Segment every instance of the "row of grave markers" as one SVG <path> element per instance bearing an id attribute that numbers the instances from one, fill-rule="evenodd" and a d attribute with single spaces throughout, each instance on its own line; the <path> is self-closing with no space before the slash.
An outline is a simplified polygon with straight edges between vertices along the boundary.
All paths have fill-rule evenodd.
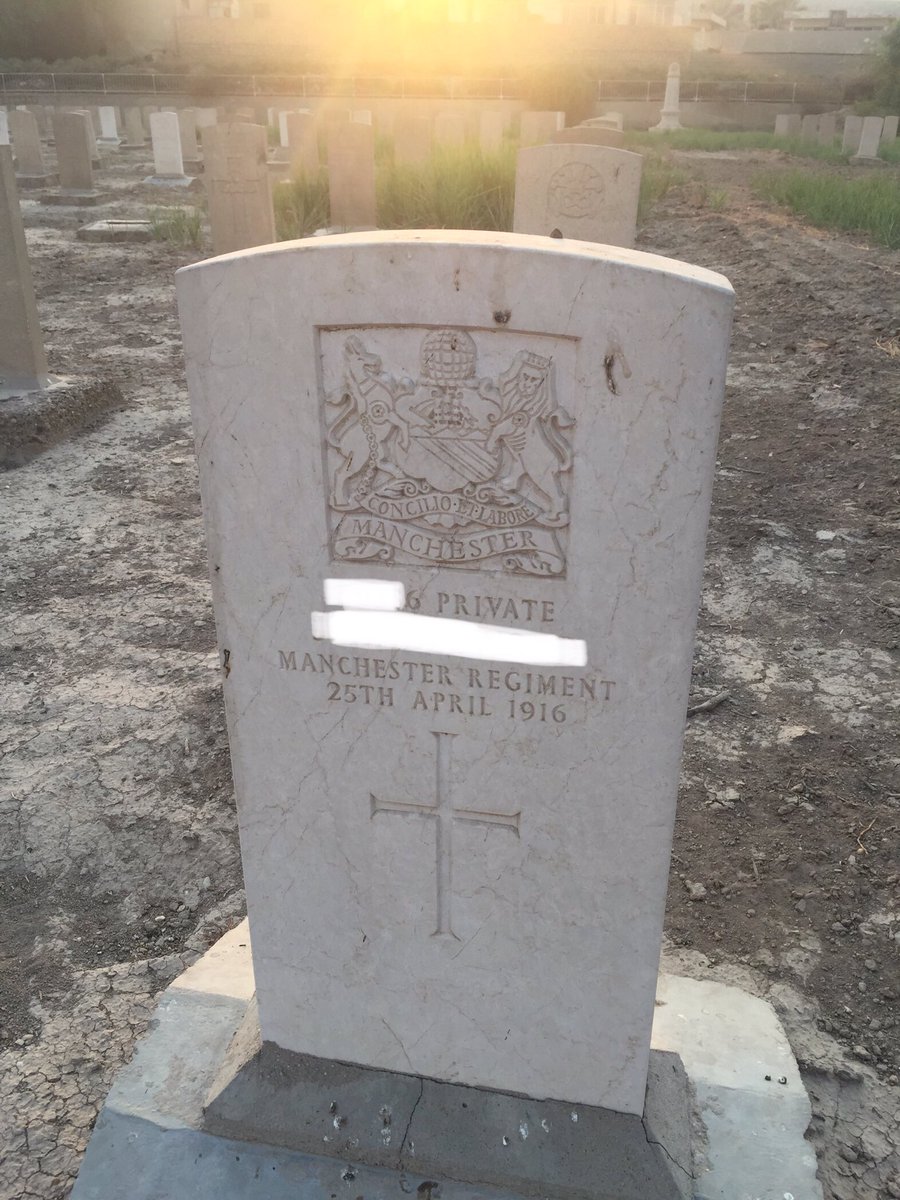
<path id="1" fill-rule="evenodd" d="M 844 116 L 841 145 L 841 152 L 859 161 L 878 160 L 880 147 L 893 143 L 898 138 L 898 115 L 860 117 L 854 114 Z M 831 147 L 836 140 L 838 129 L 838 114 L 834 112 L 819 114 L 780 114 L 775 117 L 775 136 L 798 138 Z"/>

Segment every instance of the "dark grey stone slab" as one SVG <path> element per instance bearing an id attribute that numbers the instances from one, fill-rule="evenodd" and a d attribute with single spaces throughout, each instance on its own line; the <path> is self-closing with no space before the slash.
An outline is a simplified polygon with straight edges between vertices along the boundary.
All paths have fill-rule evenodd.
<path id="1" fill-rule="evenodd" d="M 644 1118 L 556 1100 L 540 1100 L 295 1054 L 268 1043 L 260 1046 L 252 1005 L 212 1088 L 204 1110 L 204 1129 L 218 1135 L 337 1157 L 356 1164 L 430 1175 L 438 1179 L 495 1187 L 530 1197 L 556 1196 L 562 1200 L 686 1200 L 692 1193 L 689 1092 L 686 1075 L 677 1054 L 653 1051 Z"/>

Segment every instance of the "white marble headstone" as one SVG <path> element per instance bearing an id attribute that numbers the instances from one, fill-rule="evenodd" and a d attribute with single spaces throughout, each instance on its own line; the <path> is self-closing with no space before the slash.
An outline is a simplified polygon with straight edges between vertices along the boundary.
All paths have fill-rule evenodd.
<path id="1" fill-rule="evenodd" d="M 863 117 L 853 114 L 848 114 L 845 118 L 842 139 L 842 154 L 855 154 L 858 148 L 862 131 Z"/>
<path id="2" fill-rule="evenodd" d="M 679 766 L 732 303 L 731 287 L 721 275 L 646 254 L 509 234 L 427 231 L 344 235 L 220 258 L 179 271 L 178 288 L 223 669 L 262 1037 L 289 1050 L 386 1069 L 640 1113 L 644 1097 Z M 397 585 L 406 614 L 377 611 L 347 586 L 368 580 Z M 470 644 L 486 624 L 502 628 L 484 651 Z M 398 638 L 395 617 L 415 618 Z"/>
<path id="3" fill-rule="evenodd" d="M 859 143 L 854 158 L 863 160 L 870 159 L 877 159 L 883 130 L 883 118 L 878 116 L 868 116 L 863 119 Z"/>
<path id="4" fill-rule="evenodd" d="M 520 141 L 523 146 L 533 145 L 547 142 L 552 138 L 553 134 L 565 126 L 565 112 L 559 111 L 526 111 L 521 114 L 520 121 Z"/>
<path id="5" fill-rule="evenodd" d="M 99 139 L 100 143 L 108 147 L 119 147 L 120 141 L 118 127 L 117 114 L 115 106 L 99 106 L 100 135 Z"/>
<path id="6" fill-rule="evenodd" d="M 643 160 L 641 155 L 612 147 L 570 143 L 528 147 L 518 151 L 514 214 L 514 228 L 517 233 L 540 234 L 630 247 L 634 244 Z"/>
<path id="7" fill-rule="evenodd" d="M 150 115 L 150 128 L 154 160 L 154 171 L 156 176 L 162 178 L 179 178 L 184 176 L 184 168 L 178 115 L 174 112 L 155 112 Z"/>

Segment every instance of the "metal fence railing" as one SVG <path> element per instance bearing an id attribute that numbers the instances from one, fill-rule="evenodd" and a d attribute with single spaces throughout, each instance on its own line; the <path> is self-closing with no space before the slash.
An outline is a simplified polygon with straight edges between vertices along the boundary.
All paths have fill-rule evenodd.
<path id="1" fill-rule="evenodd" d="M 0 74 L 0 93 L 8 97 L 42 94 L 98 93 L 105 95 L 147 94 L 165 96 L 182 94 L 196 98 L 289 96 L 303 98 L 333 97 L 360 98 L 520 99 L 528 95 L 528 79 L 512 78 L 415 78 L 379 76 L 343 78 L 325 75 L 205 75 L 128 72 L 109 73 L 6 73 Z M 845 91 L 840 84 L 696 80 L 681 81 L 681 102 L 842 104 Z M 597 85 L 597 100 L 662 102 L 666 80 L 600 80 Z"/>

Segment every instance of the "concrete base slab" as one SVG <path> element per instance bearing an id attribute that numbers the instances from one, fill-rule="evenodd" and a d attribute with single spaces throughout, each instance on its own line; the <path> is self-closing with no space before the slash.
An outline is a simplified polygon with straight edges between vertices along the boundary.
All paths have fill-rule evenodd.
<path id="1" fill-rule="evenodd" d="M 50 172 L 38 175 L 16 175 L 16 179 L 17 187 L 21 190 L 33 190 L 41 188 L 55 186 L 58 182 L 58 175 Z"/>
<path id="2" fill-rule="evenodd" d="M 644 1118 L 553 1100 L 541 1100 L 315 1058 L 260 1044 L 255 1010 L 251 1009 L 234 1040 L 204 1109 L 204 1130 L 227 1137 L 339 1157 L 353 1163 L 511 1191 L 514 1195 L 540 1198 L 551 1194 L 561 1200 L 690 1200 L 692 1192 L 689 1097 L 686 1077 L 677 1054 L 658 1052 L 652 1057 Z"/>
<path id="3" fill-rule="evenodd" d="M 864 166 L 877 166 L 879 167 L 888 165 L 887 161 L 878 157 L 855 155 L 849 158 L 848 161 L 851 165 Z"/>
<path id="4" fill-rule="evenodd" d="M 152 225 L 149 221 L 135 220 L 100 220 L 81 227 L 76 231 L 76 236 L 79 240 L 99 243 L 148 242 L 153 239 Z"/>
<path id="5" fill-rule="evenodd" d="M 101 195 L 97 192 L 64 191 L 45 193 L 40 198 L 41 204 L 58 206 L 93 207 L 101 202 Z"/>
<path id="6" fill-rule="evenodd" d="M 63 439 L 95 423 L 104 412 L 123 405 L 124 400 L 118 385 L 111 381 L 73 378 L 53 379 L 46 388 L 22 394 L 10 394 L 0 389 L 0 469 L 9 469 L 23 465 Z"/>
<path id="7" fill-rule="evenodd" d="M 145 185 L 177 189 L 177 188 L 189 188 L 195 181 L 194 177 L 184 176 L 149 176 L 142 179 Z"/>
<path id="8" fill-rule="evenodd" d="M 425 1200 L 516 1200 L 523 1195 L 618 1200 L 636 1193 L 610 1189 L 608 1165 L 597 1153 L 592 1111 L 583 1106 L 540 1101 L 310 1059 L 269 1047 L 228 1098 L 243 1065 L 254 1062 L 253 978 L 246 921 L 222 939 L 162 995 L 152 1029 L 139 1044 L 133 1062 L 120 1073 L 99 1118 L 71 1200 L 114 1200 L 127 1179 L 129 1200 L 187 1197 L 197 1200 L 333 1200 L 334 1195 L 380 1200 L 399 1200 L 414 1193 Z M 653 1037 L 663 1072 L 678 1054 L 695 1091 L 693 1181 L 682 1180 L 683 1193 L 699 1200 L 822 1200 L 812 1149 L 804 1139 L 811 1109 L 786 1037 L 771 1006 L 732 987 L 661 976 Z M 229 1103 L 255 1096 L 281 1124 L 280 1137 L 293 1146 L 250 1140 L 259 1117 L 245 1112 L 241 1139 L 228 1134 Z M 686 1151 L 650 1104 L 645 1129 L 658 1129 L 680 1158 Z M 478 1152 L 495 1168 L 494 1182 L 471 1183 L 471 1158 Z M 536 1166 L 558 1171 L 541 1191 L 522 1179 Z M 442 1178 L 427 1165 L 440 1145 L 455 1176 Z M 663 1077 L 659 1094 L 664 1098 L 673 1081 Z M 601 1147 L 624 1157 L 607 1139 Z M 592 1133 L 579 1143 L 578 1126 Z"/>

